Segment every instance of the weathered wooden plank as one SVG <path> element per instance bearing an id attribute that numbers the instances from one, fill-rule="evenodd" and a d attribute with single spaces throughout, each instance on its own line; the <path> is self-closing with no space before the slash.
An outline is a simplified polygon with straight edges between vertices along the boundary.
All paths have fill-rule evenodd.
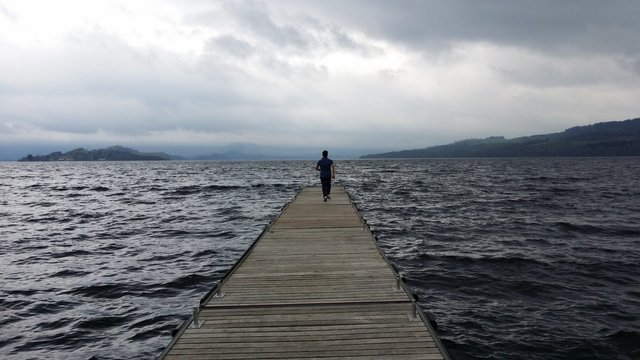
<path id="1" fill-rule="evenodd" d="M 346 336 L 342 338 L 334 338 L 332 339 L 309 336 L 305 338 L 282 337 L 270 340 L 265 338 L 253 339 L 253 341 L 247 342 L 229 341 L 223 338 L 218 338 L 215 343 L 209 340 L 197 339 L 200 341 L 186 341 L 182 338 L 174 347 L 174 349 L 193 349 L 214 348 L 219 349 L 223 348 L 231 350 L 234 349 L 240 349 L 244 351 L 248 348 L 258 348 L 263 350 L 274 347 L 279 349 L 284 347 L 297 348 L 303 348 L 307 350 L 329 348 L 348 348 L 352 349 L 361 348 L 404 348 L 409 347 L 432 348 L 436 348 L 435 342 L 419 342 L 420 336 L 386 337 L 350 338 Z"/>
<path id="2" fill-rule="evenodd" d="M 354 355 L 332 356 L 323 355 L 322 357 L 316 356 L 304 356 L 291 354 L 291 356 L 284 357 L 279 354 L 273 354 L 265 353 L 258 357 L 253 357 L 256 359 L 294 359 L 311 359 L 334 360 L 362 360 L 371 359 L 372 355 Z M 236 359 L 247 359 L 246 355 L 224 355 L 212 353 L 212 354 L 189 355 L 167 356 L 166 359 L 196 360 L 225 359 L 231 360 Z M 392 357 L 388 356 L 384 357 L 385 359 L 404 360 L 435 360 L 442 359 L 441 354 L 394 354 Z"/>
<path id="3" fill-rule="evenodd" d="M 311 340 L 320 338 L 326 340 L 357 339 L 376 339 L 383 338 L 387 339 L 408 338 L 418 338 L 424 336 L 424 330 L 416 328 L 414 331 L 406 331 L 402 326 L 396 327 L 388 327 L 372 330 L 365 328 L 369 331 L 321 331 L 321 336 L 319 336 L 320 330 L 308 331 L 283 331 L 270 327 L 258 332 L 248 332 L 243 328 L 229 329 L 225 332 L 221 331 L 212 331 L 193 333 L 185 333 L 180 340 L 182 342 L 217 342 L 223 339 L 227 342 L 268 341 L 282 341 L 285 339 L 289 341 L 300 341 Z"/>
<path id="4" fill-rule="evenodd" d="M 438 359 L 442 359 L 442 355 L 438 353 L 438 349 L 419 347 L 389 348 L 379 348 L 335 349 L 331 348 L 313 349 L 306 349 L 297 347 L 293 348 L 281 347 L 279 352 L 275 349 L 252 351 L 248 347 L 246 351 L 240 352 L 235 352 L 221 351 L 210 349 L 178 349 L 172 353 L 178 356 L 199 355 L 203 355 L 213 359 L 279 359 L 292 358 L 296 359 L 307 358 L 318 358 L 344 356 L 366 356 L 370 358 L 386 358 L 397 355 L 411 355 L 419 353 L 425 355 L 423 358 Z M 427 355 L 433 355 L 428 358 Z"/>
<path id="5" fill-rule="evenodd" d="M 260 308 L 256 307 L 246 308 L 222 307 L 213 309 L 205 308 L 200 313 L 207 312 L 213 314 L 217 313 L 226 315 L 227 314 L 231 315 L 236 314 L 252 316 L 255 314 L 260 314 L 279 313 L 284 312 L 293 314 L 298 313 L 303 313 L 307 314 L 316 313 L 345 313 L 350 314 L 367 313 L 369 314 L 383 306 L 386 313 L 400 313 L 404 312 L 407 306 L 407 302 L 400 302 L 392 301 L 394 302 L 374 303 L 376 302 L 356 303 L 348 303 L 336 304 L 328 308 L 322 303 L 309 305 L 299 306 L 295 304 L 273 308 Z M 215 306 L 215 300 L 208 305 Z"/>
<path id="6" fill-rule="evenodd" d="M 344 355 L 367 355 L 365 354 L 380 356 L 385 355 L 422 353 L 423 354 L 438 354 L 438 348 L 425 346 L 418 343 L 413 344 L 397 343 L 386 343 L 377 345 L 369 344 L 337 346 L 333 344 L 321 344 L 317 345 L 302 343 L 291 342 L 291 343 L 282 342 L 270 346 L 260 343 L 254 346 L 236 347 L 220 347 L 176 348 L 172 353 L 187 355 L 205 354 L 216 353 L 220 355 L 244 354 L 246 356 L 259 356 L 266 353 L 279 354 L 284 358 L 292 356 L 294 354 L 298 354 L 302 357 L 317 357 L 329 355 L 331 356 Z"/>
<path id="7" fill-rule="evenodd" d="M 223 335 L 229 333 L 235 333 L 240 332 L 250 334 L 281 332 L 291 333 L 306 332 L 306 331 L 321 334 L 328 332 L 344 333 L 364 333 L 380 331 L 384 332 L 401 329 L 397 334 L 401 334 L 403 330 L 411 333 L 415 331 L 427 331 L 422 323 L 418 322 L 412 322 L 409 324 L 386 324 L 382 323 L 372 324 L 341 324 L 319 325 L 280 326 L 276 328 L 260 324 L 254 327 L 238 327 L 216 328 L 212 327 L 190 328 L 185 332 L 183 336 L 203 334 L 212 334 L 214 333 Z"/>

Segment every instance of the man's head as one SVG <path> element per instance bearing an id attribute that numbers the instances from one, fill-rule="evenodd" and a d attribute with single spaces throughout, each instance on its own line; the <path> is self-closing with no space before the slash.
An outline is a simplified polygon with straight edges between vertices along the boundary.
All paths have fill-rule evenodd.
<path id="1" fill-rule="evenodd" d="M 326 158 L 327 156 L 328 158 L 328 152 L 329 151 L 325 150 L 322 152 L 322 156 Z"/>

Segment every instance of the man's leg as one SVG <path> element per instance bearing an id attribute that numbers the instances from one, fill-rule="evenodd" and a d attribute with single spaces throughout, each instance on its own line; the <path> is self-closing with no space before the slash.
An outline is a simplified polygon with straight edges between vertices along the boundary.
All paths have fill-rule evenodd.
<path id="1" fill-rule="evenodd" d="M 330 178 L 321 178 L 322 189 L 323 195 L 324 197 L 328 196 L 329 192 L 330 182 Z"/>

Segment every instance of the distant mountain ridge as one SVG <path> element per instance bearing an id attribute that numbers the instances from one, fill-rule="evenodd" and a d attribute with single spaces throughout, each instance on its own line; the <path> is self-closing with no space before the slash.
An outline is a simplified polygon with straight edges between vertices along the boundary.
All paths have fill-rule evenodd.
<path id="1" fill-rule="evenodd" d="M 231 143 L 231 144 L 209 147 L 208 154 L 203 151 L 204 155 L 198 155 L 186 154 L 182 156 L 170 155 L 164 152 L 143 152 L 118 145 L 96 150 L 87 150 L 83 148 L 79 148 L 66 152 L 57 151 L 44 155 L 35 155 L 29 154 L 16 159 L 17 161 L 28 162 L 63 161 L 98 161 L 102 160 L 113 161 L 128 161 L 145 160 L 149 161 L 160 160 L 214 160 L 231 161 L 254 160 L 307 160 L 320 158 L 322 148 L 318 148 L 294 146 L 272 146 L 247 143 Z M 340 148 L 330 148 L 332 157 L 342 159 L 356 159 L 363 154 L 370 153 L 377 150 L 370 149 Z M 174 148 L 174 152 L 182 150 Z"/>
<path id="2" fill-rule="evenodd" d="M 75 149 L 64 153 L 59 151 L 51 153 L 47 155 L 28 155 L 19 160 L 25 162 L 67 161 L 152 161 L 173 160 L 179 158 L 163 153 L 147 153 L 138 151 L 133 149 L 117 145 L 101 149 L 89 150 L 82 148 Z"/>
<path id="3" fill-rule="evenodd" d="M 218 146 L 211 148 L 208 153 L 191 157 L 191 159 L 198 160 L 302 160 L 318 160 L 321 156 L 321 151 L 325 149 L 320 147 L 285 145 L 263 145 L 251 143 L 232 143 L 224 145 Z M 376 150 L 369 149 L 365 150 L 361 149 L 349 148 L 331 147 L 329 150 L 332 158 L 336 159 L 356 159 L 362 155 Z"/>
<path id="4" fill-rule="evenodd" d="M 451 144 L 435 146 L 420 149 L 406 150 L 366 155 L 360 158 L 436 158 L 479 157 L 564 157 L 615 156 L 640 156 L 640 118 L 621 121 L 602 122 L 591 125 L 573 127 L 559 133 L 546 134 L 507 139 L 501 136 L 495 136 L 482 139 L 472 139 L 459 141 Z"/>

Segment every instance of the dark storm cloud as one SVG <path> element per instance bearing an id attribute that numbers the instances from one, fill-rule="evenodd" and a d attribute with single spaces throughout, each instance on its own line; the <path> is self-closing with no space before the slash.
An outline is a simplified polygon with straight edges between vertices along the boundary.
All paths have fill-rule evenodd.
<path id="1" fill-rule="evenodd" d="M 227 3 L 226 11 L 238 21 L 241 26 L 252 30 L 255 35 L 271 42 L 278 46 L 291 46 L 301 48 L 307 48 L 312 45 L 312 39 L 303 32 L 292 26 L 277 24 L 273 19 L 267 7 L 255 2 L 253 6 L 241 6 L 237 3 Z"/>
<path id="2" fill-rule="evenodd" d="M 359 28 L 363 32 L 426 51 L 439 49 L 453 42 L 482 41 L 537 49 L 541 51 L 562 51 L 569 49 L 586 52 L 605 52 L 609 51 L 638 54 L 640 50 L 640 23 L 636 20 L 640 11 L 640 2 L 631 0 L 600 1 L 596 0 L 574 1 L 529 1 L 517 0 L 513 1 L 491 0 L 485 1 L 467 0 L 445 1 L 406 0 L 394 1 L 374 0 L 350 1 L 326 0 L 316 4 L 327 16 Z"/>
<path id="3" fill-rule="evenodd" d="M 221 9 L 204 10 L 190 14 L 183 19 L 185 24 L 199 24 L 216 30 L 220 25 L 220 19 L 224 18 L 231 22 L 233 22 L 238 31 L 248 33 L 257 38 L 279 47 L 308 48 L 313 45 L 313 37 L 305 32 L 302 27 L 298 28 L 288 24 L 284 24 L 275 20 L 266 3 L 258 2 L 243 2 L 225 1 Z"/>
<path id="4" fill-rule="evenodd" d="M 229 54 L 244 57 L 253 51 L 264 50 L 267 45 L 271 45 L 272 50 L 282 52 L 289 50 L 298 51 L 307 51 L 319 49 L 330 51 L 337 47 L 362 53 L 380 53 L 382 50 L 355 38 L 349 33 L 349 29 L 335 23 L 332 18 L 325 18 L 321 16 L 313 9 L 316 4 L 311 4 L 311 10 L 295 8 L 304 2 L 296 3 L 290 8 L 285 6 L 286 11 L 291 11 L 288 16 L 277 17 L 278 8 L 272 5 L 281 3 L 249 1 L 226 1 L 221 8 L 204 10 L 191 13 L 183 18 L 183 23 L 189 25 L 199 24 L 214 29 L 219 29 L 222 17 L 231 24 L 237 33 L 220 35 L 209 40 L 207 49 L 229 50 Z M 261 44 L 251 44 L 241 38 L 241 33 L 259 41 Z"/>

